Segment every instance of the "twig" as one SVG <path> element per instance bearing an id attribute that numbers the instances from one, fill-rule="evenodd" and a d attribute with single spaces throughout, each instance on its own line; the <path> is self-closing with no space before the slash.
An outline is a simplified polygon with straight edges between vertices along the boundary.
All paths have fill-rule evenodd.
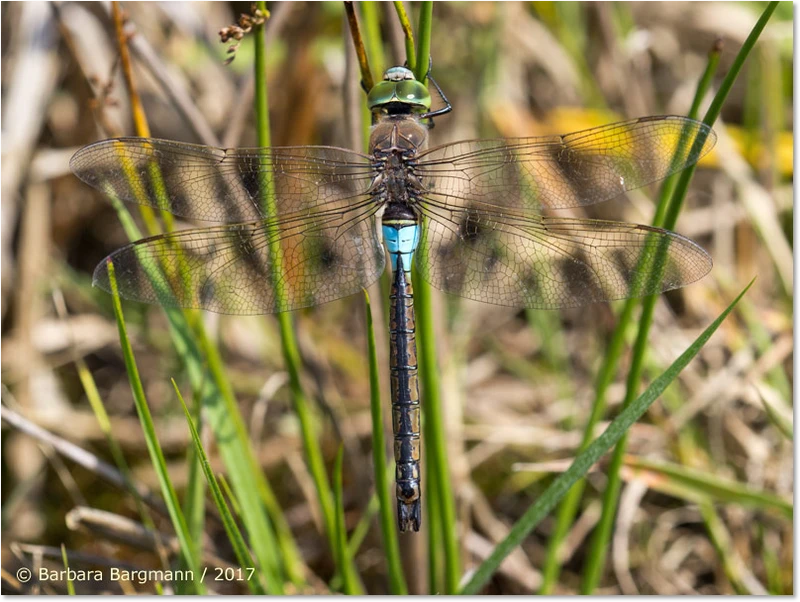
<path id="1" fill-rule="evenodd" d="M 374 85 L 374 80 L 372 76 L 364 43 L 359 27 L 353 3 L 347 0 L 344 4 L 352 39 L 360 67 L 362 87 L 366 90 L 371 90 Z"/>
<path id="2" fill-rule="evenodd" d="M 159 57 L 150 44 L 141 33 L 135 31 L 133 24 L 129 22 L 126 26 L 126 32 L 131 50 L 159 83 L 183 120 L 188 125 L 203 144 L 214 146 L 219 146 L 219 141 L 205 117 L 192 100 L 187 91 L 172 78 Z"/>
<path id="3" fill-rule="evenodd" d="M 75 562 L 89 565 L 115 567 L 128 570 L 136 570 L 142 568 L 139 566 L 114 557 L 104 556 L 69 550 L 69 558 L 71 563 Z M 13 542 L 9 545 L 16 552 L 23 554 L 37 555 L 43 558 L 61 558 L 61 550 L 59 547 L 28 544 Z"/>
<path id="4" fill-rule="evenodd" d="M 5 406 L 0 406 L 0 419 L 24 433 L 53 447 L 56 451 L 109 482 L 123 489 L 128 489 L 125 480 L 121 473 L 113 466 L 107 463 L 80 447 L 55 435 L 36 425 L 24 417 Z M 141 498 L 151 507 L 166 516 L 167 512 L 163 502 L 153 496 L 143 484 L 133 484 Z"/>
<path id="5" fill-rule="evenodd" d="M 138 135 L 142 137 L 150 137 L 150 130 L 148 122 L 141 103 L 141 100 L 133 79 L 132 66 L 127 42 L 128 37 L 124 30 L 124 20 L 119 2 L 112 2 L 112 15 L 118 42 L 118 46 L 122 71 L 128 90 L 128 94 L 131 106 L 131 110 L 134 122 Z"/>

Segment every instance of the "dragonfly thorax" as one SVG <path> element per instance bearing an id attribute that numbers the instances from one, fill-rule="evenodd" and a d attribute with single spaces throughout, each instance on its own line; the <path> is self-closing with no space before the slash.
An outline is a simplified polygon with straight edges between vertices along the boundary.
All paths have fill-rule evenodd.
<path id="1" fill-rule="evenodd" d="M 394 152 L 398 152 L 410 155 L 414 155 L 427 145 L 428 133 L 428 127 L 412 115 L 387 115 L 381 117 L 377 123 L 372 127 L 369 145 L 370 153 L 377 155 L 384 155 Z"/>
<path id="2" fill-rule="evenodd" d="M 386 204 L 388 213 L 393 216 L 403 214 L 404 220 L 414 215 L 412 207 L 422 186 L 415 172 L 415 161 L 418 150 L 427 142 L 427 128 L 411 116 L 402 117 L 385 117 L 373 128 L 370 143 L 370 149 L 375 161 L 376 177 L 373 183 L 373 192 L 381 203 Z"/>

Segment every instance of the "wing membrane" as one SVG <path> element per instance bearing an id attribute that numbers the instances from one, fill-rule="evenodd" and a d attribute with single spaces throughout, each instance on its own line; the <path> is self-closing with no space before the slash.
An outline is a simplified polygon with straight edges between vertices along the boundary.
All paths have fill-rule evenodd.
<path id="1" fill-rule="evenodd" d="M 142 240 L 116 251 L 108 258 L 113 262 L 120 293 L 125 298 L 168 306 L 204 309 L 226 314 L 258 314 L 288 311 L 323 303 L 356 293 L 376 280 L 384 269 L 384 254 L 374 216 L 377 207 L 371 202 L 366 202 L 345 212 L 320 212 L 313 215 L 299 214 L 277 221 L 259 221 L 226 226 L 186 230 Z M 104 261 L 97 268 L 94 275 L 95 284 L 110 292 L 107 265 Z"/>
<path id="2" fill-rule="evenodd" d="M 514 210 L 526 213 L 540 213 L 543 208 L 564 208 L 588 205 L 611 199 L 625 192 L 662 179 L 695 163 L 713 147 L 717 137 L 706 124 L 682 117 L 666 116 L 644 118 L 591 129 L 562 136 L 468 141 L 439 146 L 419 155 L 416 172 L 429 192 L 428 196 L 442 206 L 460 206 L 460 199 L 466 199 L 474 206 L 489 211 Z"/>
<path id="3" fill-rule="evenodd" d="M 278 214 L 290 214 L 347 200 L 356 205 L 369 188 L 374 175 L 369 157 L 346 149 L 314 146 L 255 149 L 221 149 L 158 139 L 122 138 L 99 142 L 80 149 L 71 159 L 70 166 L 75 175 L 89 185 L 125 201 L 155 207 L 183 217 L 212 222 L 235 223 L 276 217 L 261 204 L 266 197 L 277 208 Z"/>
<path id="4" fill-rule="evenodd" d="M 654 294 L 686 285 L 699 279 L 711 269 L 711 260 L 706 252 L 690 240 L 672 232 L 645 226 L 606 221 L 535 216 L 523 217 L 470 209 L 453 209 L 427 204 L 424 209 L 426 222 L 416 254 L 417 267 L 421 275 L 434 286 L 449 293 L 492 304 L 543 309 L 552 309 Z"/>

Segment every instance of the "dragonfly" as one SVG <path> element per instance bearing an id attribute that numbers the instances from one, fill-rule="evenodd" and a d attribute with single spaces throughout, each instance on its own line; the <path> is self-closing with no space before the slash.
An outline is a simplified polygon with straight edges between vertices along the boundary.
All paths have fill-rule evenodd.
<path id="1" fill-rule="evenodd" d="M 373 284 L 390 265 L 390 360 L 398 529 L 418 532 L 422 520 L 420 476 L 420 403 L 411 271 L 443 292 L 487 303 L 520 308 L 554 309 L 656 294 L 687 285 L 705 276 L 713 266 L 710 256 L 693 241 L 673 232 L 637 224 L 557 216 L 552 210 L 581 207 L 605 201 L 658 181 L 695 163 L 716 143 L 711 127 L 679 116 L 646 117 L 559 136 L 470 140 L 428 147 L 428 135 L 435 119 L 453 108 L 433 79 L 444 106 L 434 111 L 430 90 L 406 67 L 391 67 L 367 95 L 373 119 L 368 154 L 330 146 L 224 149 L 159 139 L 123 138 L 101 141 L 82 148 L 71 158 L 71 169 L 83 182 L 113 197 L 218 225 L 176 231 L 140 240 L 113 252 L 94 272 L 94 284 L 110 292 L 108 261 L 113 263 L 120 296 L 136 301 L 229 314 L 268 314 L 296 310 L 350 296 Z"/>

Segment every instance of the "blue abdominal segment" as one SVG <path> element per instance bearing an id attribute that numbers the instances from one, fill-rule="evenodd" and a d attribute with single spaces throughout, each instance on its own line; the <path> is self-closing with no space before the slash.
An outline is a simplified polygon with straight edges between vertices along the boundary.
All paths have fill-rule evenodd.
<path id="1" fill-rule="evenodd" d="M 408 272 L 411 270 L 411 264 L 414 252 L 419 242 L 420 233 L 420 229 L 419 225 L 415 223 L 399 222 L 392 222 L 383 224 L 383 234 L 384 242 L 390 254 L 392 269 L 395 272 L 398 268 L 398 257 L 400 258 L 403 271 Z"/>

